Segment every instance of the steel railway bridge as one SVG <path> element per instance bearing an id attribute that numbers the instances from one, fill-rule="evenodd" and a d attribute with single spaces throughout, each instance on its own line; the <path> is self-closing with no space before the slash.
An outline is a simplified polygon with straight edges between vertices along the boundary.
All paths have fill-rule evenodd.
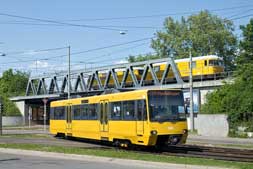
<path id="1" fill-rule="evenodd" d="M 43 118 L 43 100 L 50 100 L 46 103 L 48 108 L 50 101 L 62 99 L 67 99 L 67 93 L 68 85 L 70 85 L 71 98 L 107 93 L 149 88 L 174 88 L 187 90 L 189 86 L 188 80 L 183 81 L 181 76 L 173 59 L 171 58 L 165 58 L 163 59 L 151 60 L 147 61 L 107 66 L 94 68 L 89 70 L 80 70 L 72 71 L 70 75 L 70 84 L 68 84 L 68 75 L 67 71 L 63 73 L 43 75 L 44 76 L 31 77 L 28 82 L 26 92 L 26 96 L 19 96 L 11 98 L 12 101 L 16 102 L 24 117 L 24 123 L 27 123 L 27 119 L 30 117 L 33 121 L 41 121 Z M 224 80 L 228 80 L 230 78 L 225 78 L 216 79 L 214 74 L 214 78 L 210 80 L 200 81 L 194 82 L 194 88 L 199 89 L 199 93 L 200 100 L 203 100 L 206 93 L 215 88 L 222 85 Z M 161 78 L 158 78 L 156 68 L 154 65 L 162 62 L 166 62 L 166 66 L 162 74 Z M 172 71 L 174 78 L 168 81 L 167 75 Z M 117 74 L 118 71 L 123 72 L 123 75 L 120 79 Z M 142 71 L 137 78 L 135 71 Z M 131 84 L 126 80 L 130 78 L 131 80 Z M 147 79 L 147 77 L 151 77 L 152 79 Z M 101 74 L 103 74 L 103 78 L 102 80 Z"/>

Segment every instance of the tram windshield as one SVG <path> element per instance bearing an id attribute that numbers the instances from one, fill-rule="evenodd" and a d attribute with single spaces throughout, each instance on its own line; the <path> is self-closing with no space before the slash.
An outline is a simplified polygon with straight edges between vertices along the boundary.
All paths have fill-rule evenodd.
<path id="1" fill-rule="evenodd" d="M 148 93 L 149 105 L 150 121 L 166 122 L 167 121 L 178 121 L 185 120 L 186 118 L 184 107 L 183 93 L 180 91 L 173 91 L 160 90 L 156 91 L 149 91 Z"/>

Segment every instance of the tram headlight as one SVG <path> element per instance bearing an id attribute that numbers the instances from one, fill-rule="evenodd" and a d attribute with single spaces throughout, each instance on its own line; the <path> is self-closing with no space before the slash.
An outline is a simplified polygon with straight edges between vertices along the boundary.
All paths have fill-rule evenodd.
<path id="1" fill-rule="evenodd" d="M 187 134 L 188 132 L 187 128 L 186 130 L 185 128 L 183 131 L 183 134 Z"/>
<path id="2" fill-rule="evenodd" d="M 151 135 L 157 135 L 157 131 L 155 130 L 153 130 L 149 133 L 151 133 Z"/>

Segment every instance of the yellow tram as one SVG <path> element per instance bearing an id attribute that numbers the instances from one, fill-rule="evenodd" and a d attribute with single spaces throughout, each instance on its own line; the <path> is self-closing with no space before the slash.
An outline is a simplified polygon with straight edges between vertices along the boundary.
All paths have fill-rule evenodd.
<path id="1" fill-rule="evenodd" d="M 221 77 L 222 73 L 224 73 L 224 65 L 223 60 L 222 58 L 215 55 L 209 55 L 205 56 L 193 57 L 192 62 L 192 71 L 193 79 L 195 80 L 199 80 L 212 79 L 217 77 Z M 189 78 L 190 71 L 189 64 L 190 61 L 188 57 L 183 59 L 179 59 L 175 60 L 178 70 L 182 79 L 187 81 Z M 153 65 L 155 73 L 156 73 L 158 80 L 161 80 L 166 67 L 167 62 L 160 62 L 162 63 L 157 63 Z M 140 81 L 143 73 L 144 69 L 143 67 L 135 67 L 133 72 L 135 75 L 138 81 Z M 174 75 L 171 68 L 170 68 L 169 72 L 166 78 L 165 77 L 165 81 L 169 83 L 169 82 L 174 81 Z M 123 78 L 124 74 L 124 70 L 118 69 L 120 70 L 116 70 L 116 74 L 118 78 L 119 82 L 121 82 Z M 145 82 L 145 84 L 153 83 L 152 82 L 153 79 L 149 69 Z M 107 72 L 106 72 L 101 73 L 100 71 L 99 76 L 102 83 L 103 85 L 104 83 L 106 78 Z M 133 84 L 132 78 L 128 75 L 125 85 L 128 86 Z M 109 81 L 109 86 L 112 87 L 114 83 L 113 79 L 111 77 Z M 97 87 L 97 83 L 95 82 L 94 84 L 96 88 Z"/>
<path id="2" fill-rule="evenodd" d="M 206 56 L 192 57 L 192 74 L 194 79 L 203 79 L 214 78 L 215 76 L 219 76 L 222 73 L 224 73 L 224 66 L 223 59 L 215 55 L 210 55 Z M 183 79 L 188 79 L 190 72 L 190 60 L 189 58 L 185 58 L 183 59 L 179 59 L 175 60 L 178 69 L 180 74 Z M 166 62 L 161 63 L 153 64 L 157 73 L 158 79 L 162 79 L 162 74 L 165 69 L 166 65 Z M 169 79 L 171 78 L 175 78 L 171 70 L 167 78 Z"/>
<path id="3" fill-rule="evenodd" d="M 100 95 L 88 97 L 65 100 L 51 102 L 50 123 L 50 132 L 55 135 L 62 135 L 74 137 L 109 141 L 119 145 L 127 146 L 129 144 L 142 145 L 146 146 L 165 145 L 185 143 L 187 136 L 187 123 L 184 108 L 183 94 L 181 90 L 137 90 L 135 91 L 123 92 L 119 93 Z"/>

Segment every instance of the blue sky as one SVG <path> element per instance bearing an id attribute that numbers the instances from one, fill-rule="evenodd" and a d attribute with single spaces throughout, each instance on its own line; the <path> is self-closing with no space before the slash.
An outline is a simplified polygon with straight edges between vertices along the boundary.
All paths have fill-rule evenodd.
<path id="1" fill-rule="evenodd" d="M 178 13 L 197 11 L 207 9 L 209 10 L 226 8 L 245 5 L 249 6 L 231 10 L 227 10 L 212 12 L 222 17 L 228 17 L 234 15 L 241 16 L 249 14 L 253 14 L 253 2 L 249 0 L 212 0 L 207 1 L 195 0 L 157 0 L 153 1 L 135 0 L 129 0 L 125 1 L 115 0 L 100 1 L 96 0 L 91 1 L 77 0 L 73 1 L 59 0 L 45 0 L 41 1 L 29 0 L 6 0 L 1 2 L 0 9 L 0 13 L 52 20 L 68 23 L 82 25 L 105 26 L 140 27 L 154 27 L 152 28 L 121 28 L 109 27 L 117 30 L 109 30 L 63 25 L 49 25 L 50 23 L 39 22 L 23 19 L 9 17 L 0 15 L 0 52 L 6 53 L 6 56 L 0 58 L 0 72 L 10 68 L 22 70 L 31 70 L 33 74 L 67 69 L 66 64 L 67 57 L 62 57 L 52 58 L 56 56 L 67 54 L 67 49 L 48 52 L 34 52 L 34 50 L 41 49 L 56 48 L 71 45 L 71 52 L 85 51 L 91 49 L 123 43 L 140 39 L 152 37 L 157 30 L 161 29 L 165 16 L 141 18 L 101 20 L 99 19 L 111 18 L 143 16 Z M 71 60 L 73 65 L 72 69 L 85 69 L 85 62 L 87 68 L 107 64 L 115 64 L 124 61 L 127 56 L 153 52 L 150 47 L 150 40 L 146 40 L 138 42 L 107 49 L 84 53 L 79 55 L 72 55 Z M 246 18 L 240 19 L 234 21 L 237 30 L 239 25 L 248 24 L 250 16 Z M 120 30 L 128 29 L 125 35 L 120 35 Z M 183 15 L 174 15 L 175 20 L 179 18 Z M 50 58 L 47 60 L 39 60 L 44 58 Z M 24 23 L 31 25 L 23 25 Z M 238 36 L 240 31 L 237 31 Z"/>

